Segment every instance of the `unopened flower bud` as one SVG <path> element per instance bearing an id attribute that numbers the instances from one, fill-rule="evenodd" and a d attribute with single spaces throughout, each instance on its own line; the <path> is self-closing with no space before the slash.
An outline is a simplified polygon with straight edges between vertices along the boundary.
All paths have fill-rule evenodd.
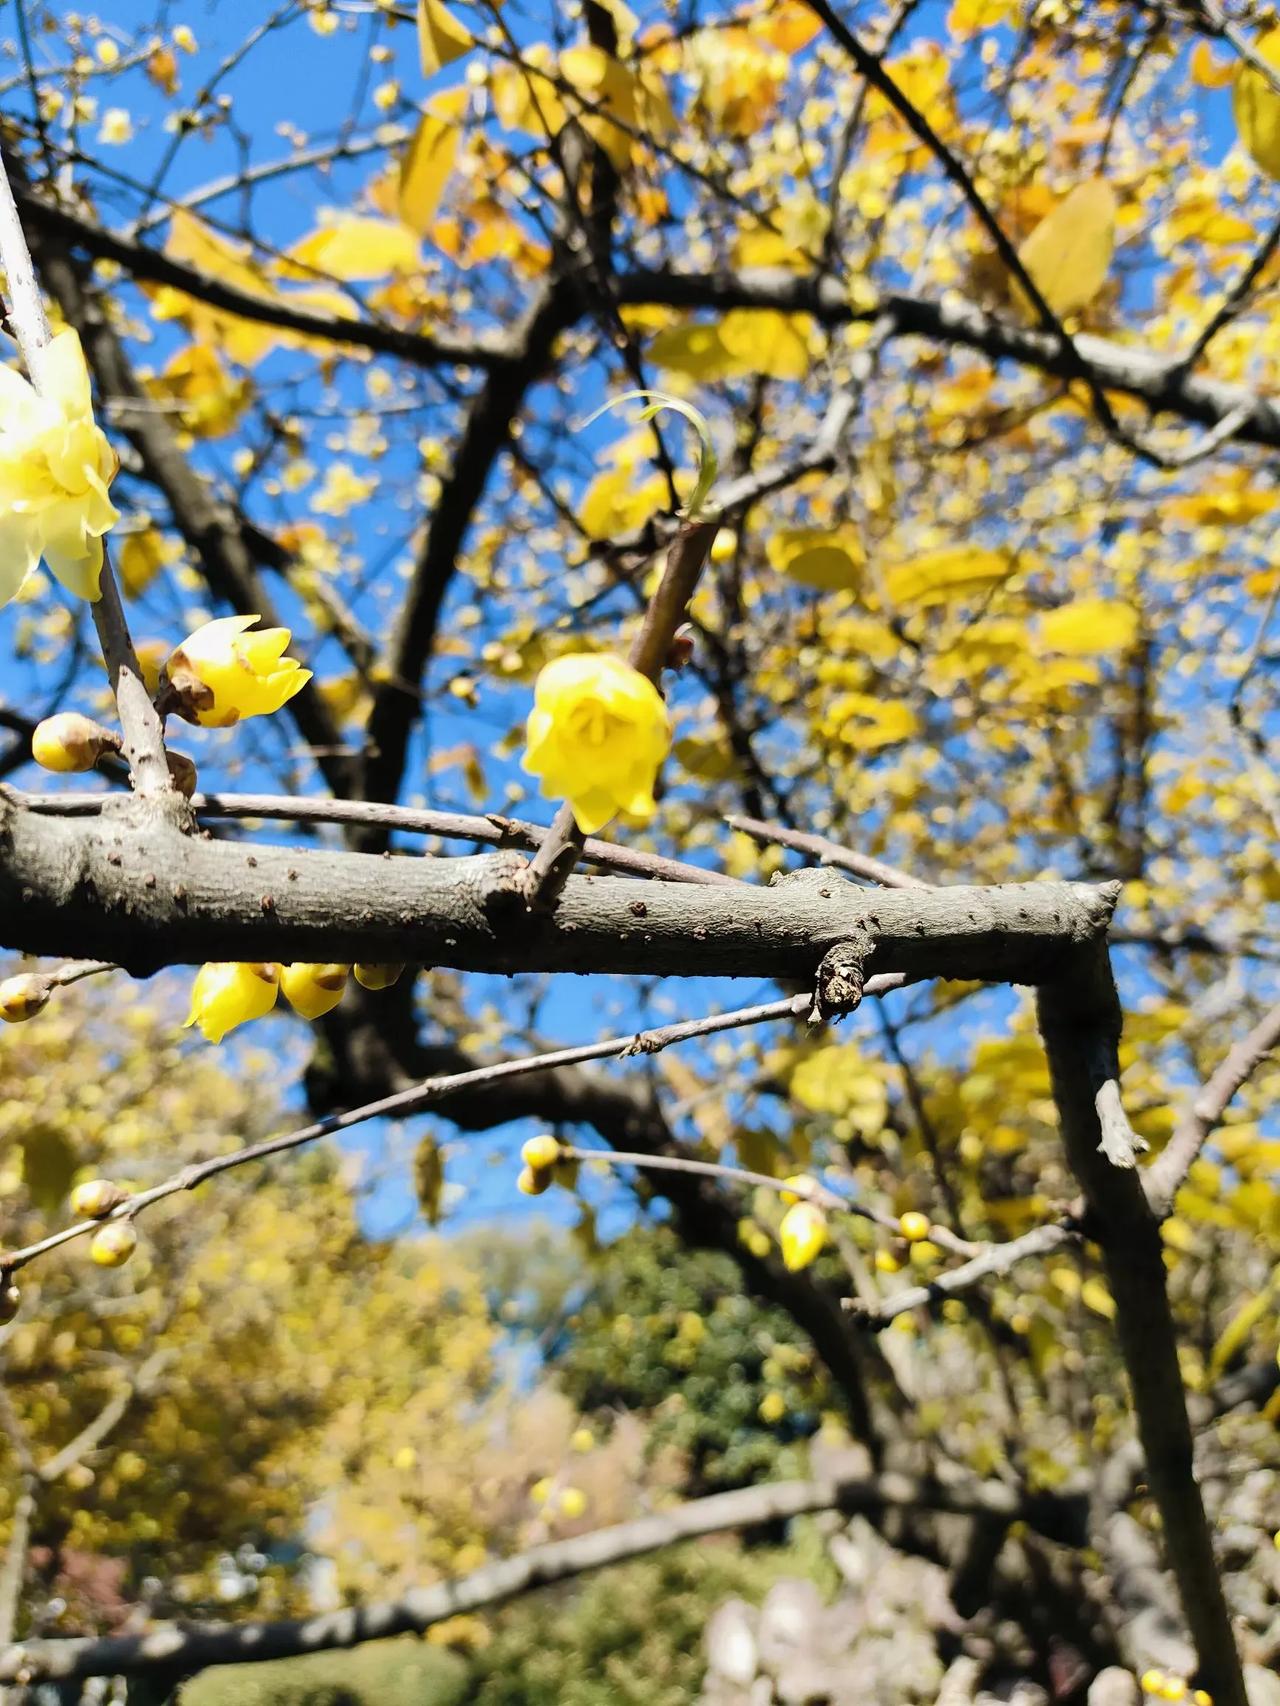
<path id="1" fill-rule="evenodd" d="M 174 788 L 188 799 L 195 793 L 198 779 L 196 763 L 187 755 L 178 751 L 168 750 L 166 756 L 169 772 Z"/>
<path id="2" fill-rule="evenodd" d="M 69 1200 L 72 1213 L 81 1218 L 94 1219 L 103 1219 L 126 1198 L 126 1193 L 110 1180 L 100 1178 L 83 1182 L 72 1189 Z"/>
<path id="3" fill-rule="evenodd" d="M 90 1240 L 90 1257 L 96 1264 L 106 1267 L 114 1267 L 122 1265 L 130 1258 L 137 1246 L 138 1240 L 136 1230 L 127 1220 L 110 1222 L 100 1227 Z"/>
<path id="4" fill-rule="evenodd" d="M 340 1002 L 348 980 L 350 965 L 341 964 L 290 963 L 280 968 L 280 986 L 292 1006 L 304 1018 L 315 1019 L 332 1010 Z"/>
<path id="5" fill-rule="evenodd" d="M 561 1145 L 555 1137 L 548 1134 L 542 1134 L 526 1141 L 521 1150 L 521 1160 L 528 1167 L 537 1170 L 552 1168 L 561 1157 Z"/>
<path id="6" fill-rule="evenodd" d="M 93 769 L 105 754 L 119 751 L 121 744 L 119 736 L 84 715 L 73 712 L 65 712 L 43 719 L 34 730 L 32 738 L 32 753 L 36 762 L 47 770 L 60 773 L 85 772 Z"/>
<path id="7" fill-rule="evenodd" d="M 354 975 L 358 983 L 364 988 L 375 991 L 390 987 L 398 981 L 404 970 L 404 964 L 378 964 L 356 963 L 354 967 Z"/>
<path id="8" fill-rule="evenodd" d="M 0 1325 L 7 1324 L 15 1318 L 20 1307 L 21 1295 L 18 1287 L 7 1279 L 0 1287 Z"/>
<path id="9" fill-rule="evenodd" d="M 903 1238 L 913 1243 L 926 1239 L 929 1233 L 931 1224 L 927 1215 L 917 1211 L 908 1211 L 899 1218 L 899 1230 Z"/>
<path id="10" fill-rule="evenodd" d="M 46 979 L 35 974 L 20 974 L 0 982 L 0 1020 L 10 1023 L 19 1023 L 32 1018 L 44 1008 L 49 999 L 50 987 Z"/>
<path id="11" fill-rule="evenodd" d="M 526 1166 L 521 1171 L 517 1180 L 517 1187 L 523 1194 L 534 1196 L 544 1193 L 552 1184 L 552 1175 L 548 1169 L 536 1169 Z"/>
<path id="12" fill-rule="evenodd" d="M 695 634 L 691 625 L 686 623 L 678 627 L 672 637 L 666 659 L 666 667 L 676 672 L 682 671 L 692 660 L 695 652 Z"/>

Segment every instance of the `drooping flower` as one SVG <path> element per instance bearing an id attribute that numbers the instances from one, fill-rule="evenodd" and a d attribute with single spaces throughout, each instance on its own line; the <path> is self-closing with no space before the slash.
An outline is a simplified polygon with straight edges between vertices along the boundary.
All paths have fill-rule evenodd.
<path id="1" fill-rule="evenodd" d="M 363 987 L 372 991 L 381 990 L 392 986 L 398 981 L 404 970 L 403 964 L 389 963 L 356 963 L 353 968 L 356 981 Z"/>
<path id="2" fill-rule="evenodd" d="M 98 599 L 104 536 L 119 517 L 108 491 L 119 461 L 93 417 L 89 378 L 78 334 L 66 328 L 35 355 L 35 385 L 11 368 L 0 366 L 0 606 L 12 600 L 43 556 L 51 572 L 73 594 L 92 600 Z"/>
<path id="3" fill-rule="evenodd" d="M 168 659 L 164 672 L 170 686 L 169 707 L 188 721 L 208 727 L 229 727 L 248 717 L 273 713 L 287 703 L 311 678 L 312 673 L 284 654 L 292 636 L 287 628 L 270 628 L 248 632 L 260 618 L 255 615 L 238 615 L 209 621 L 187 637 Z"/>
<path id="4" fill-rule="evenodd" d="M 655 685 L 627 663 L 611 654 L 571 654 L 553 661 L 540 672 L 535 688 L 535 705 L 528 718 L 524 768 L 540 778 L 543 795 L 568 799 L 579 828 L 585 835 L 597 832 L 620 810 L 644 819 L 657 810 L 652 792 L 657 772 L 669 748 L 671 729 L 665 705 Z"/>
<path id="5" fill-rule="evenodd" d="M 789 1271 L 798 1271 L 809 1265 L 822 1250 L 827 1240 L 827 1224 L 822 1212 L 810 1203 L 801 1201 L 794 1204 L 783 1217 L 779 1230 L 779 1242 L 785 1265 Z"/>
<path id="6" fill-rule="evenodd" d="M 280 986 L 295 1011 L 309 1020 L 318 1018 L 338 1005 L 345 990 L 351 967 L 343 964 L 290 963 L 280 967 Z"/>
<path id="7" fill-rule="evenodd" d="M 275 1004 L 279 982 L 279 968 L 276 964 L 248 962 L 212 962 L 202 965 L 193 984 L 190 1013 L 184 1023 L 186 1027 L 198 1024 L 207 1041 L 218 1044 L 230 1030 L 245 1022 L 264 1016 Z"/>

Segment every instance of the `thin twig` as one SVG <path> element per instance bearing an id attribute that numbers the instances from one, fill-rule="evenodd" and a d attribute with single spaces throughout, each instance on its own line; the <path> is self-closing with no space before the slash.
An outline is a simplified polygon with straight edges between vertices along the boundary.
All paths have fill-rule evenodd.
<path id="1" fill-rule="evenodd" d="M 208 1179 L 244 1165 L 269 1158 L 381 1116 L 405 1117 L 461 1091 L 524 1075 L 601 1059 L 654 1053 L 673 1044 L 754 1024 L 805 1018 L 812 1009 L 813 995 L 807 994 L 585 1045 L 507 1060 L 458 1073 L 437 1077 L 350 1110 L 329 1116 L 288 1133 L 186 1167 L 150 1189 L 130 1195 L 113 1210 L 111 1219 L 131 1220 L 151 1205 L 184 1191 L 193 1190 Z M 93 1233 L 101 1221 L 81 1221 L 22 1248 L 0 1254 L 0 1275 L 12 1274 L 46 1252 Z M 901 986 L 906 980 L 897 973 L 869 979 L 864 993 L 875 996 Z"/>
<path id="2" fill-rule="evenodd" d="M 288 795 L 196 794 L 190 800 L 198 819 L 251 819 L 320 824 L 349 824 L 527 850 L 537 849 L 550 832 L 547 827 L 495 813 L 476 815 L 354 800 L 314 799 Z M 588 836 L 583 845 L 583 857 L 599 867 L 659 880 L 715 886 L 747 886 L 726 874 Z M 107 796 L 73 793 L 30 795 L 11 790 L 12 797 L 26 809 L 57 816 L 92 816 L 100 814 Z"/>
<path id="3" fill-rule="evenodd" d="M 1186 1104 L 1166 1148 L 1145 1173 L 1142 1181 L 1154 1213 L 1163 1220 L 1172 1210 L 1175 1197 L 1198 1155 L 1238 1091 L 1280 1044 L 1280 1004 L 1275 1005 L 1241 1041 L 1235 1044 L 1199 1091 Z"/>
<path id="4" fill-rule="evenodd" d="M 731 814 L 724 819 L 730 829 L 743 833 L 762 843 L 773 843 L 807 855 L 821 864 L 846 870 L 884 887 L 906 889 L 930 887 L 927 883 L 873 857 L 846 847 L 818 834 L 794 830 L 745 815 Z"/>
<path id="5" fill-rule="evenodd" d="M 923 1284 L 901 1290 L 874 1306 L 850 1299 L 845 1304 L 858 1324 L 874 1329 L 882 1328 L 903 1313 L 929 1306 L 976 1286 L 985 1279 L 1006 1274 L 1019 1262 L 1035 1256 L 1043 1256 L 1078 1240 L 1080 1229 L 1070 1221 L 1036 1227 L 1019 1238 L 989 1246 L 963 1266 L 941 1273 Z"/>

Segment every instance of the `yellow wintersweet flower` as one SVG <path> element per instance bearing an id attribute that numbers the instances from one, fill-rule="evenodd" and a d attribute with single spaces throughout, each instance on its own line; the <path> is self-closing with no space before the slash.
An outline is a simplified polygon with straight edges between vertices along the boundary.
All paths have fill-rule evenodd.
<path id="1" fill-rule="evenodd" d="M 779 1230 L 779 1241 L 785 1266 L 791 1271 L 798 1271 L 809 1265 L 823 1249 L 827 1239 L 827 1223 L 821 1211 L 808 1202 L 797 1202 L 784 1215 Z"/>
<path id="2" fill-rule="evenodd" d="M 78 334 L 67 328 L 36 353 L 35 386 L 11 368 L 0 366 L 0 606 L 12 600 L 43 555 L 50 570 L 71 593 L 96 601 L 104 554 L 102 538 L 119 517 L 107 493 L 119 462 L 93 417 L 89 378 Z"/>
<path id="3" fill-rule="evenodd" d="M 600 830 L 619 810 L 644 819 L 656 811 L 653 790 L 656 774 L 670 746 L 670 723 L 662 697 L 652 683 L 623 660 L 610 654 L 571 654 L 552 661 L 540 673 L 535 688 L 535 705 L 528 718 L 524 768 L 540 778 L 543 796 L 567 798 L 580 831 L 588 835 Z"/>
<path id="4" fill-rule="evenodd" d="M 248 717 L 276 712 L 311 679 L 312 672 L 283 655 L 292 638 L 288 628 L 271 628 L 247 632 L 260 618 L 255 615 L 238 615 L 209 621 L 185 639 L 169 658 L 164 670 L 173 691 L 172 709 L 187 720 L 208 727 L 229 727 Z"/>
<path id="5" fill-rule="evenodd" d="M 350 966 L 342 964 L 289 963 L 280 967 L 280 986 L 293 1008 L 303 1017 L 312 1020 L 332 1010 L 340 1001 L 347 984 Z"/>
<path id="6" fill-rule="evenodd" d="M 184 1026 L 199 1025 L 206 1040 L 218 1044 L 229 1031 L 242 1023 L 264 1016 L 275 1004 L 279 980 L 279 968 L 274 964 L 246 962 L 209 962 L 200 968 L 193 985 L 190 1011 Z"/>

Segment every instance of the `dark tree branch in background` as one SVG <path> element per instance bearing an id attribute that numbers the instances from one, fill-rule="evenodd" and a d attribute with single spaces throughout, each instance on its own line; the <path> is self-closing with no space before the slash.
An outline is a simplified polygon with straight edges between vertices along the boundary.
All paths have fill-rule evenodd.
<path id="1" fill-rule="evenodd" d="M 499 1603 L 522 1593 L 701 1535 L 780 1521 L 817 1510 L 876 1513 L 892 1508 L 993 1516 L 1045 1525 L 1057 1536 L 1083 1538 L 1080 1501 L 1049 1497 L 1027 1501 L 1002 1482 L 958 1481 L 953 1485 L 890 1473 L 874 1478 L 777 1482 L 713 1495 L 664 1512 L 548 1544 L 485 1565 L 463 1577 L 406 1593 L 400 1599 L 298 1619 L 237 1624 L 176 1624 L 142 1635 L 25 1642 L 0 1652 L 0 1682 L 66 1681 L 97 1676 L 186 1676 L 212 1666 L 280 1659 L 423 1631 L 448 1618 Z"/>
<path id="2" fill-rule="evenodd" d="M 1193 1448 L 1159 1229 L 1136 1168 L 1115 1166 L 1105 1153 L 1098 1091 L 1099 1051 L 1114 1057 L 1122 1019 L 1106 953 L 1085 950 L 1078 956 L 1076 969 L 1039 988 L 1039 1014 L 1068 1161 L 1085 1194 L 1088 1234 L 1099 1243 L 1116 1310 L 1116 1329 L 1128 1377 L 1150 1487 L 1161 1514 L 1167 1556 L 1177 1581 L 1181 1606 L 1199 1658 L 1198 1684 L 1212 1693 L 1216 1706 L 1247 1706 L 1242 1669 L 1193 1462 Z"/>

